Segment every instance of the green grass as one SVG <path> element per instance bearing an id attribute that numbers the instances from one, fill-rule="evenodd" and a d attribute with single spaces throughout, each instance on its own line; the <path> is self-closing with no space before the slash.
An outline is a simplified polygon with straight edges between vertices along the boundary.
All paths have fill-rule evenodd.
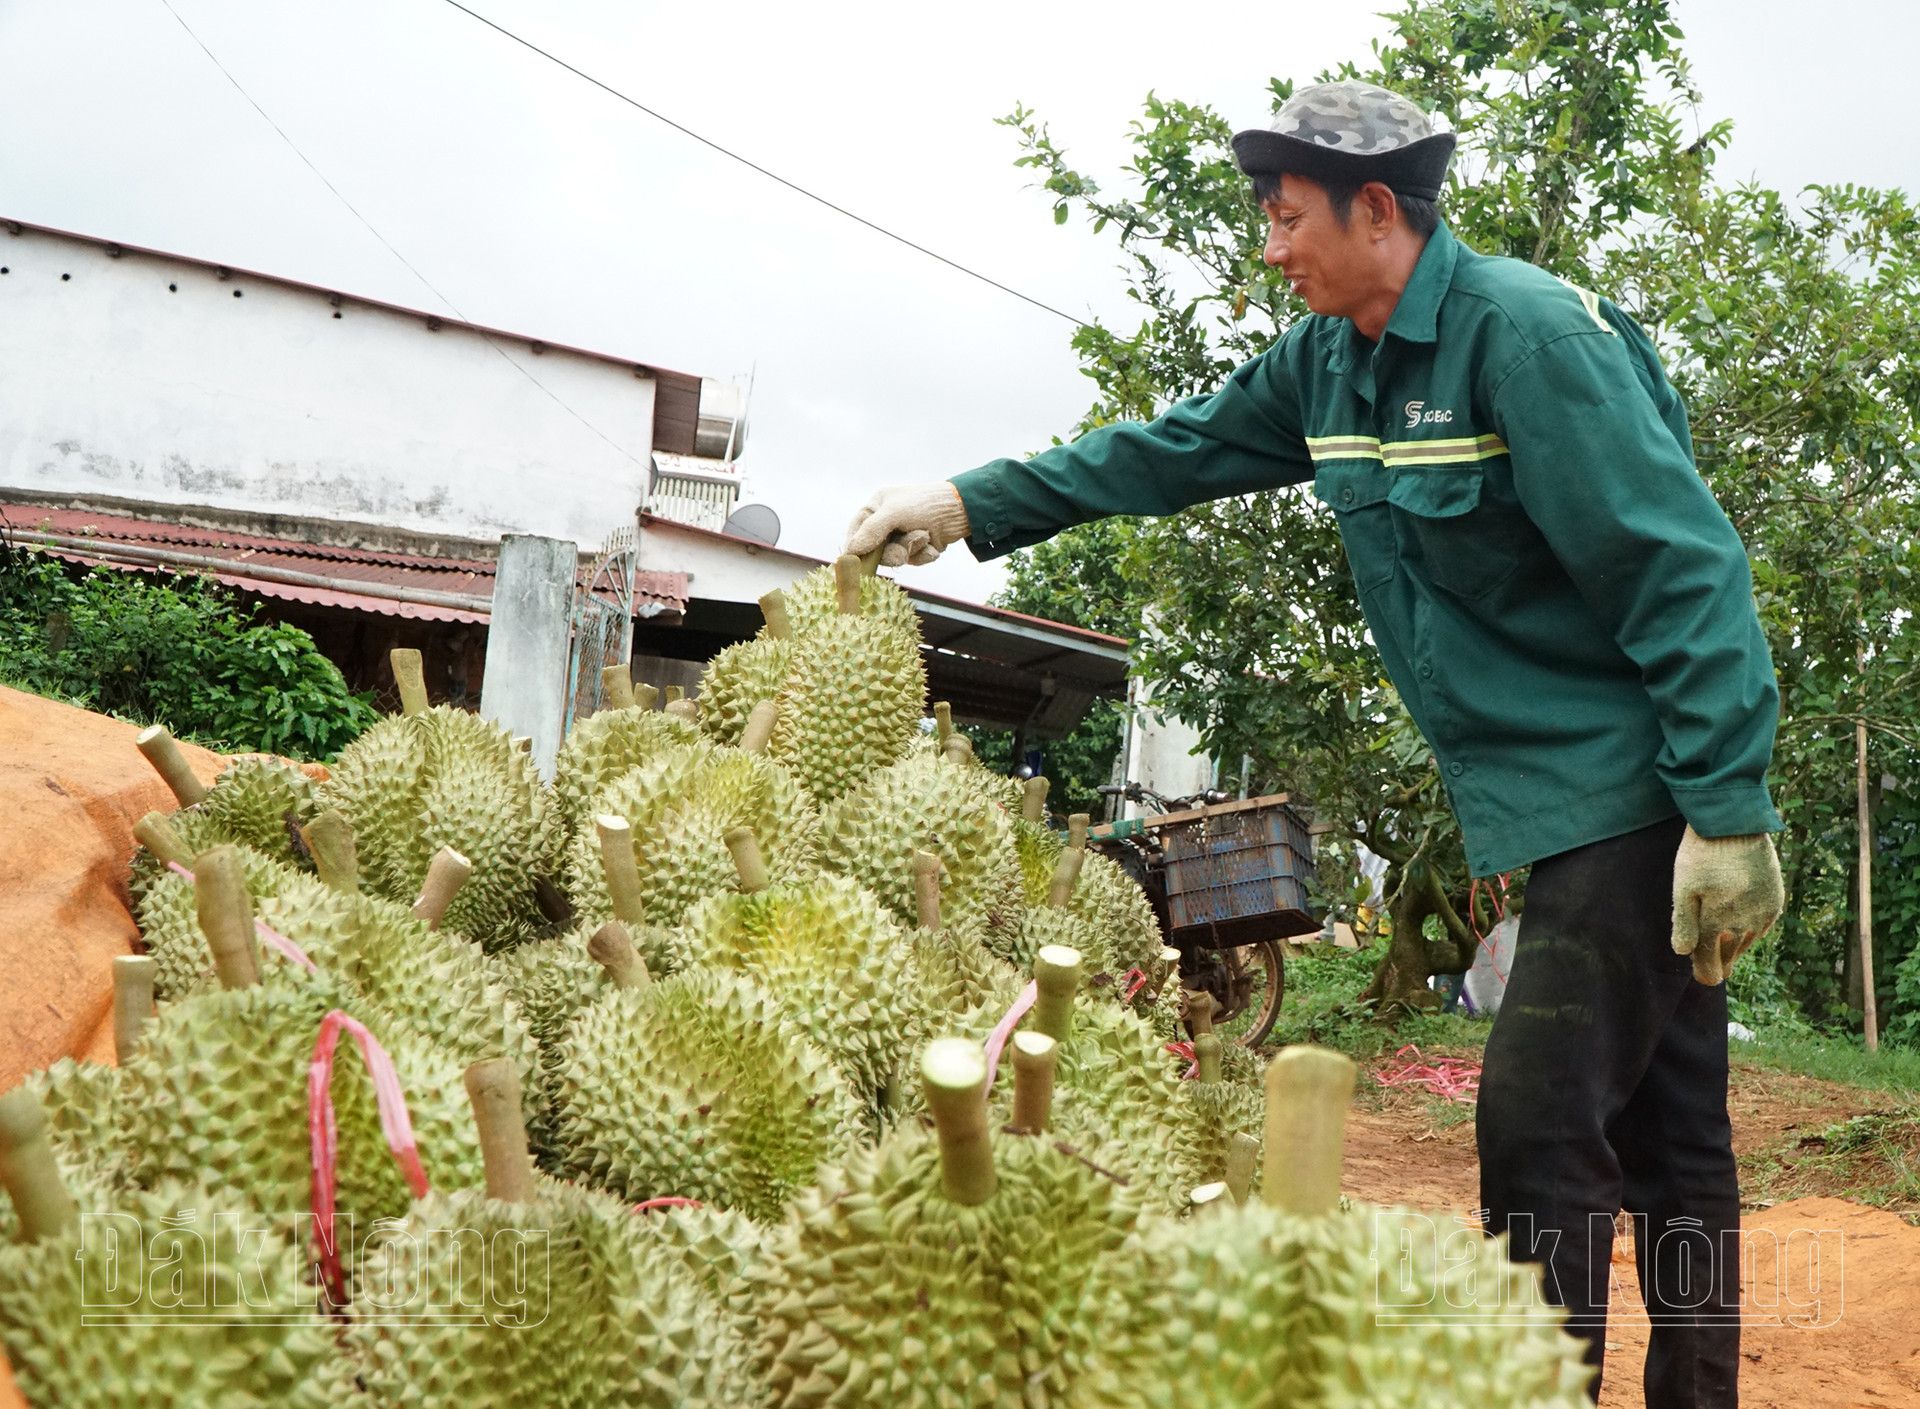
<path id="1" fill-rule="evenodd" d="M 1492 1023 L 1459 1014 L 1419 1013 L 1390 1026 L 1375 1022 L 1371 1011 L 1356 1001 L 1371 980 L 1379 950 L 1347 950 L 1320 944 L 1286 963 L 1287 990 L 1268 1046 L 1311 1042 L 1341 1051 L 1364 1064 L 1389 1055 L 1405 1044 L 1417 1044 L 1427 1055 L 1476 1053 L 1483 1047 Z"/>
<path id="2" fill-rule="evenodd" d="M 1733 1042 L 1731 1053 L 1737 1061 L 1861 1088 L 1910 1095 L 1920 1094 L 1920 1050 L 1906 1047 L 1883 1047 L 1877 1052 L 1867 1053 L 1860 1038 L 1840 1038 L 1805 1032 L 1763 1030 L 1754 1042 Z"/>

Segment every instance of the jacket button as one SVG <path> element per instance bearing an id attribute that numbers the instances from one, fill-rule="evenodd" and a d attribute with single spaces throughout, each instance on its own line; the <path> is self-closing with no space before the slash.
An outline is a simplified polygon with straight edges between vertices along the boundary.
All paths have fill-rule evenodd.
<path id="1" fill-rule="evenodd" d="M 1429 663 L 1423 663 L 1420 668 L 1419 672 L 1422 678 L 1430 679 L 1433 675 L 1433 666 Z"/>
<path id="2" fill-rule="evenodd" d="M 1354 490 L 1350 487 L 1343 490 L 1341 497 L 1343 504 L 1350 505 L 1353 503 L 1355 496 Z"/>
<path id="3" fill-rule="evenodd" d="M 1448 771 L 1451 776 L 1458 777 L 1464 773 L 1464 765 L 1460 762 L 1456 761 L 1448 764 Z"/>

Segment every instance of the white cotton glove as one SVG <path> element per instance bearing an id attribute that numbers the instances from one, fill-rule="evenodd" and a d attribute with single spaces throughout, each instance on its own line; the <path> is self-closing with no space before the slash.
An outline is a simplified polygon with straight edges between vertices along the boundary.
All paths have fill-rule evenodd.
<path id="1" fill-rule="evenodd" d="M 882 566 L 914 565 L 923 566 L 933 562 L 947 546 L 968 536 L 970 530 L 966 509 L 955 486 L 947 480 L 928 483 L 882 488 L 857 514 L 851 524 L 843 551 L 863 558 L 880 549 Z"/>
<path id="2" fill-rule="evenodd" d="M 1723 982 L 1734 961 L 1771 928 L 1784 908 L 1784 885 L 1772 837 L 1766 833 L 1719 838 L 1703 838 L 1689 825 L 1678 848 L 1674 865 L 1672 943 L 1675 952 L 1692 955 L 1695 980 L 1709 987 Z"/>

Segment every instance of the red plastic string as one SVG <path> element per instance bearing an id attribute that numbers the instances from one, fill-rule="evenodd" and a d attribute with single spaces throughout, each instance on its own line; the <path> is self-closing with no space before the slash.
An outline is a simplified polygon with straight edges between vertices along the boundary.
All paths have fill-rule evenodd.
<path id="1" fill-rule="evenodd" d="M 1485 949 L 1493 963 L 1494 973 L 1504 987 L 1508 976 L 1500 971 L 1497 954 L 1479 928 L 1474 903 L 1480 887 L 1484 884 L 1495 916 L 1496 925 L 1507 917 L 1505 900 L 1509 887 L 1511 872 L 1504 872 L 1497 875 L 1500 889 L 1496 896 L 1492 882 L 1476 878 L 1471 882 L 1469 898 L 1469 923 L 1481 948 Z"/>
<path id="2" fill-rule="evenodd" d="M 1372 1074 L 1378 1084 L 1392 1088 L 1421 1087 L 1447 1100 L 1464 1103 L 1476 1099 L 1482 1064 L 1463 1058 L 1438 1058 L 1422 1062 L 1417 1045 L 1407 1044 L 1394 1053 L 1397 1061 L 1384 1065 Z"/>
<path id="3" fill-rule="evenodd" d="M 1180 1079 L 1187 1080 L 1197 1079 L 1199 1069 L 1193 1042 L 1187 1041 L 1173 1041 L 1165 1044 L 1165 1050 L 1189 1062 L 1189 1066 Z"/>
<path id="4" fill-rule="evenodd" d="M 658 1208 L 672 1208 L 679 1207 L 700 1208 L 706 1206 L 700 1201 L 690 1198 L 675 1196 L 667 1196 L 644 1201 L 632 1207 L 633 1214 L 644 1214 Z"/>
<path id="5" fill-rule="evenodd" d="M 272 947 L 284 957 L 300 965 L 310 972 L 318 973 L 318 967 L 295 942 L 270 928 L 262 921 L 256 918 L 253 923 L 257 933 Z M 190 882 L 195 882 L 195 874 L 178 863 L 169 861 L 167 866 Z"/>
<path id="6" fill-rule="evenodd" d="M 988 1073 L 987 1090 L 991 1092 L 1004 1047 L 1021 1018 L 1032 1008 L 1037 1000 L 1037 981 L 1030 981 L 993 1030 L 985 1046 L 985 1055 Z"/>
<path id="7" fill-rule="evenodd" d="M 1128 970 L 1122 980 L 1128 984 L 1123 996 L 1123 1002 L 1131 1003 L 1140 990 L 1148 982 L 1148 975 L 1142 970 L 1136 967 Z"/>
<path id="8" fill-rule="evenodd" d="M 383 1133 L 415 1197 L 423 1197 L 430 1188 L 419 1158 L 404 1097 L 391 1059 L 365 1026 L 337 1008 L 323 1018 L 309 1068 L 309 1127 L 312 1171 L 311 1204 L 320 1271 L 334 1306 L 345 1305 L 345 1285 L 335 1237 L 337 1198 L 337 1129 L 331 1086 L 338 1037 L 343 1028 L 355 1037 L 372 1080 Z"/>

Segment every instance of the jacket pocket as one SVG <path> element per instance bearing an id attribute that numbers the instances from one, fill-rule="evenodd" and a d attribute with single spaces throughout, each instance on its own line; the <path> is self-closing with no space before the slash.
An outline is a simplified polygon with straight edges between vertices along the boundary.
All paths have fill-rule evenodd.
<path id="1" fill-rule="evenodd" d="M 1387 499 L 1392 508 L 1399 548 L 1412 573 L 1453 594 L 1469 600 L 1484 596 L 1511 574 L 1518 562 L 1518 533 L 1522 526 L 1513 519 L 1524 514 L 1517 505 L 1503 506 L 1486 498 L 1482 465 L 1467 465 L 1403 467 L 1395 471 Z"/>
<path id="2" fill-rule="evenodd" d="M 1317 472 L 1313 485 L 1315 495 L 1335 512 L 1348 561 L 1358 590 L 1365 591 L 1380 586 L 1394 575 L 1398 552 L 1393 515 L 1387 501 L 1394 481 L 1391 473 L 1379 461 L 1355 461 L 1325 465 Z"/>

